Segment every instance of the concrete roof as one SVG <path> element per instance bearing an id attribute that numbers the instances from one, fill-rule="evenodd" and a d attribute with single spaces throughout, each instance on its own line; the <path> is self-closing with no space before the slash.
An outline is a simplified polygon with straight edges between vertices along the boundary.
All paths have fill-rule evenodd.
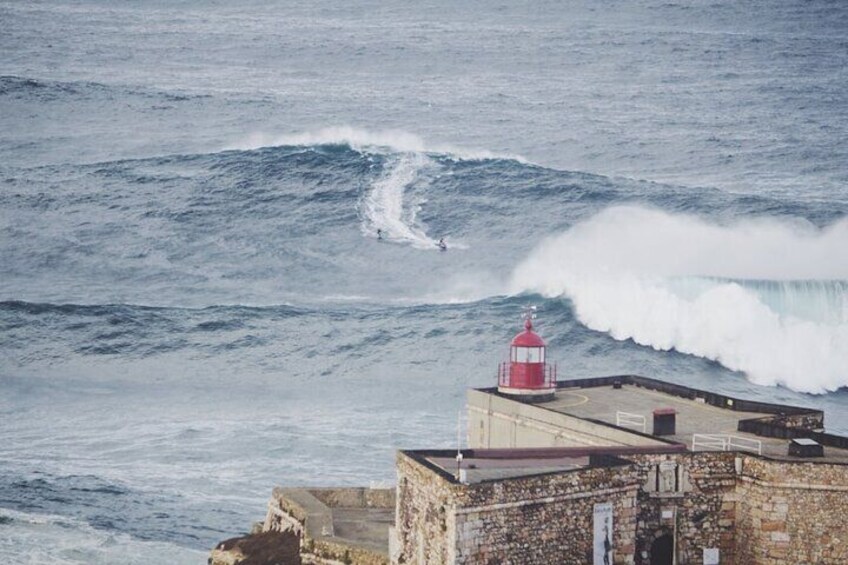
<path id="1" fill-rule="evenodd" d="M 388 555 L 388 545 L 389 527 L 394 525 L 394 507 L 356 506 L 328 506 L 314 495 L 324 489 L 299 487 L 297 488 L 274 488 L 274 498 L 283 498 L 294 503 L 304 510 L 307 516 L 305 523 L 309 536 L 318 539 L 325 539 L 344 545 L 363 548 L 384 555 Z M 341 487 L 333 490 L 348 490 L 352 491 L 358 489 Z"/>
<path id="2" fill-rule="evenodd" d="M 547 458 L 529 457 L 510 459 L 495 459 L 466 455 L 462 462 L 462 468 L 465 472 L 465 483 L 475 483 L 487 480 L 501 479 L 531 475 L 574 470 L 589 466 L 589 456 L 575 457 L 564 456 Z M 458 469 L 455 457 L 447 455 L 445 456 L 431 456 L 425 457 L 429 462 L 439 467 L 448 473 L 456 474 Z"/>
<path id="3" fill-rule="evenodd" d="M 332 518 L 334 529 L 334 537 L 341 541 L 367 548 L 380 553 L 387 554 L 387 542 L 389 534 L 389 527 L 394 525 L 395 519 L 395 508 L 347 508 L 337 507 L 332 509 Z"/>
<path id="4" fill-rule="evenodd" d="M 626 456 L 635 454 L 656 453 L 670 453 L 686 451 L 684 446 L 672 444 L 659 446 L 623 446 L 609 447 L 601 446 L 579 447 L 513 448 L 462 449 L 461 468 L 457 463 L 455 450 L 412 450 L 402 452 L 438 470 L 443 476 L 455 482 L 460 468 L 465 471 L 464 484 L 471 484 L 483 481 L 571 471 L 587 468 L 610 467 L 629 463 Z"/>
<path id="5" fill-rule="evenodd" d="M 825 458 L 805 459 L 787 456 L 789 439 L 765 437 L 738 431 L 739 420 L 767 417 L 769 413 L 735 410 L 712 405 L 708 403 L 624 382 L 619 390 L 609 385 L 580 387 L 559 388 L 553 400 L 538 404 L 542 408 L 582 418 L 596 420 L 616 426 L 617 412 L 621 411 L 645 417 L 646 423 L 645 433 L 651 434 L 653 426 L 653 411 L 657 409 L 673 408 L 676 412 L 676 434 L 661 437 L 684 444 L 691 450 L 693 445 L 693 434 L 705 434 L 729 436 L 743 439 L 736 445 L 732 445 L 731 450 L 756 451 L 757 443 L 762 445 L 762 455 L 777 459 L 848 463 L 848 450 L 829 446 L 824 447 Z M 622 424 L 622 426 L 642 432 L 641 426 Z"/>

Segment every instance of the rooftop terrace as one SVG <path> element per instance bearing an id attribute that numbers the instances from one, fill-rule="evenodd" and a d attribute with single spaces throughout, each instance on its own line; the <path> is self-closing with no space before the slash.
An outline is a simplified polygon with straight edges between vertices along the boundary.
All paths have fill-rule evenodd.
<path id="1" fill-rule="evenodd" d="M 775 459 L 798 460 L 802 458 L 787 455 L 789 442 L 794 437 L 811 438 L 824 445 L 824 457 L 803 460 L 814 461 L 848 463 L 848 438 L 823 433 L 823 413 L 817 410 L 794 406 L 771 404 L 729 397 L 643 377 L 620 376 L 577 380 L 560 382 L 553 400 L 536 404 L 540 408 L 631 430 L 638 433 L 652 434 L 654 410 L 673 409 L 676 414 L 675 434 L 660 436 L 664 439 L 686 445 L 691 450 L 722 449 L 748 451 Z M 485 392 L 497 393 L 488 388 Z"/>
<path id="2" fill-rule="evenodd" d="M 369 562 L 388 562 L 388 543 L 389 527 L 394 524 L 395 488 L 383 488 L 341 487 L 337 488 L 275 488 L 269 508 L 272 523 L 286 514 L 283 524 L 292 519 L 299 521 L 314 552 L 328 559 L 332 557 L 341 557 L 346 553 L 368 556 Z"/>
<path id="3" fill-rule="evenodd" d="M 671 445 L 662 447 L 637 447 L 547 448 L 471 449 L 462 449 L 463 457 L 461 463 L 457 463 L 456 450 L 408 451 L 403 453 L 434 468 L 447 478 L 454 480 L 458 477 L 460 468 L 462 472 L 462 482 L 467 485 L 490 480 L 496 480 L 551 473 L 558 473 L 598 467 L 611 467 L 629 463 L 625 458 L 628 454 L 643 453 L 657 453 L 683 451 L 682 446 Z"/>

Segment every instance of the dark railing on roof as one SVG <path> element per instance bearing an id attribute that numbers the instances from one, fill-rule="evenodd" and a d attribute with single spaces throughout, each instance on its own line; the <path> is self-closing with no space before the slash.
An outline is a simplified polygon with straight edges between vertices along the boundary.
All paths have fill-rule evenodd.
<path id="1" fill-rule="evenodd" d="M 848 449 L 848 438 L 820 431 L 802 428 L 786 426 L 779 417 L 768 416 L 763 418 L 748 419 L 739 421 L 738 430 L 744 432 L 751 433 L 759 436 L 786 439 L 807 438 L 815 441 L 822 445 L 844 449 Z"/>

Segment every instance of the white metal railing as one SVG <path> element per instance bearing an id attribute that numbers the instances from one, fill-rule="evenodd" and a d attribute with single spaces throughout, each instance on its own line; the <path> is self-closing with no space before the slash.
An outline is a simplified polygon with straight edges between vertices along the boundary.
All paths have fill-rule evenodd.
<path id="1" fill-rule="evenodd" d="M 762 455 L 762 442 L 759 440 L 730 435 L 728 442 L 728 449 L 733 448 L 741 450 L 755 452 L 759 455 Z"/>
<path id="2" fill-rule="evenodd" d="M 701 450 L 708 450 L 727 451 L 727 436 L 706 434 L 693 434 L 692 445 L 692 451 Z"/>
<path id="3" fill-rule="evenodd" d="M 616 426 L 622 427 L 641 428 L 642 433 L 646 433 L 647 428 L 645 416 L 621 411 L 616 411 Z"/>
<path id="4" fill-rule="evenodd" d="M 762 453 L 762 442 L 759 440 L 751 439 L 738 436 L 719 434 L 693 434 L 692 443 L 692 451 L 703 450 L 727 451 L 733 449 L 756 452 L 760 456 Z"/>

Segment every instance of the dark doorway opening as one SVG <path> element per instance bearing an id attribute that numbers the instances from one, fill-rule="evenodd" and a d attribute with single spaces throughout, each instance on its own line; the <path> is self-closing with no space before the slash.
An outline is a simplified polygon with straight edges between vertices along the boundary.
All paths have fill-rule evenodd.
<path id="1" fill-rule="evenodd" d="M 673 565 L 673 547 L 674 545 L 672 536 L 669 534 L 665 534 L 655 539 L 652 545 L 650 555 L 651 555 L 650 564 L 652 565 Z"/>

